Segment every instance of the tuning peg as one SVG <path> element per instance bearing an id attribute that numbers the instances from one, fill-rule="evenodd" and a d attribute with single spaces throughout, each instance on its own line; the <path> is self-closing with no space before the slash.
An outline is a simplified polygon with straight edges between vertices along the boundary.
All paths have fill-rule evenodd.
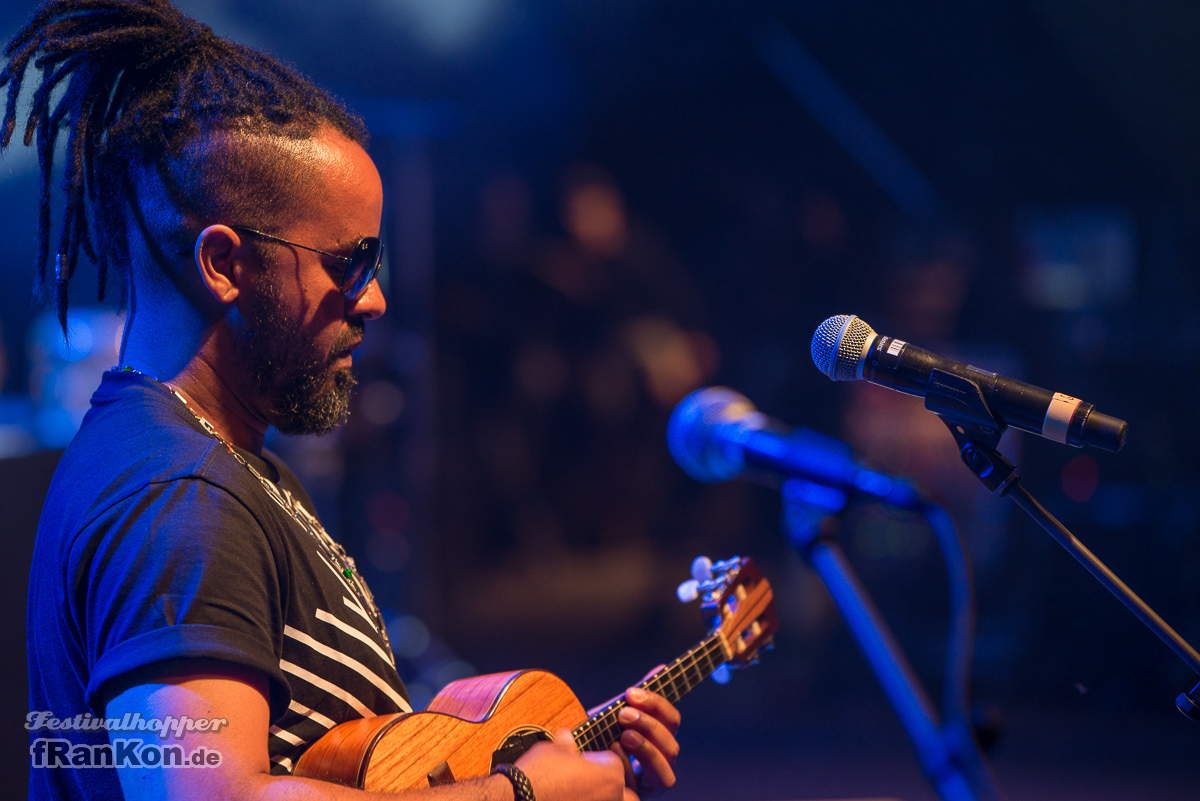
<path id="1" fill-rule="evenodd" d="M 741 558 L 736 556 L 729 559 L 716 562 L 711 565 L 711 573 L 723 575 L 740 566 Z"/>
<path id="2" fill-rule="evenodd" d="M 712 679 L 719 684 L 727 684 L 731 678 L 731 673 L 728 664 L 722 664 L 713 670 L 711 675 Z"/>
<path id="3" fill-rule="evenodd" d="M 706 582 L 711 580 L 713 575 L 712 573 L 713 563 L 707 556 L 698 556 L 693 561 L 691 567 L 691 575 L 696 582 Z"/>
<path id="4" fill-rule="evenodd" d="M 695 600 L 699 594 L 699 582 L 694 578 L 682 582 L 677 588 L 677 596 L 681 602 L 688 603 Z"/>

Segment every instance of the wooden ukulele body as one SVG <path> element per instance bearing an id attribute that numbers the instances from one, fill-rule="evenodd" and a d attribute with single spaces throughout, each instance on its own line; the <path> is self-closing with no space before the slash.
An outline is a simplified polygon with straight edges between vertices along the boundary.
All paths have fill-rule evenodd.
<path id="1" fill-rule="evenodd" d="M 495 763 L 512 762 L 537 741 L 551 739 L 553 733 L 563 728 L 572 729 L 587 720 L 587 713 L 570 688 L 556 676 L 545 671 L 527 670 L 473 677 L 450 683 L 434 698 L 425 712 L 401 713 L 349 721 L 333 728 L 301 756 L 294 775 L 323 779 L 374 792 L 399 792 L 487 776 Z"/>

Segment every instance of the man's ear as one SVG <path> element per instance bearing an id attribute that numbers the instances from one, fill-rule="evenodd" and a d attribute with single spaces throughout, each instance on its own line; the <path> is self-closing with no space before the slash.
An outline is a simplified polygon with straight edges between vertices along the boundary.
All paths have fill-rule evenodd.
<path id="1" fill-rule="evenodd" d="M 204 229 L 197 237 L 194 253 L 194 260 L 205 288 L 218 303 L 227 304 L 234 302 L 238 297 L 245 274 L 246 254 L 241 238 L 235 230 L 225 225 L 213 225 Z"/>

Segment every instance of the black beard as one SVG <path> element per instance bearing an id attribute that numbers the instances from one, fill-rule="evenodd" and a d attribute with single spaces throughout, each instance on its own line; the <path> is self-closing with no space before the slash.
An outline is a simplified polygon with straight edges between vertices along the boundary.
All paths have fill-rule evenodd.
<path id="1" fill-rule="evenodd" d="M 282 316 L 279 289 L 270 285 L 263 294 L 261 304 L 246 315 L 244 328 L 236 341 L 236 355 L 248 369 L 250 378 L 261 399 L 265 401 L 264 413 L 269 423 L 285 434 L 318 435 L 327 433 L 346 420 L 349 414 L 349 402 L 356 380 L 349 367 L 337 370 L 329 381 L 333 362 L 348 347 L 361 339 L 365 326 L 361 320 L 352 320 L 350 329 L 337 339 L 327 354 L 314 354 L 311 342 L 298 325 Z"/>

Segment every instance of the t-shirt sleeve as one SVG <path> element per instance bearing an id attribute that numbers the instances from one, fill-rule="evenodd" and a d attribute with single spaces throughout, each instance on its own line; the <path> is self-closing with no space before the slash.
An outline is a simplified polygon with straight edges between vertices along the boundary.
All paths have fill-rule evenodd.
<path id="1" fill-rule="evenodd" d="M 281 583 L 286 581 L 286 563 L 279 562 L 262 527 L 248 509 L 227 491 L 204 480 L 188 479 L 156 483 L 109 509 L 77 537 L 68 562 L 69 584 L 78 594 L 71 599 L 72 617 L 80 627 L 90 670 L 85 699 L 96 714 L 102 716 L 106 684 L 137 669 L 168 660 L 199 658 L 229 662 L 259 670 L 269 678 L 272 721 L 282 715 L 290 701 L 290 690 L 279 665 L 283 619 Z"/>

